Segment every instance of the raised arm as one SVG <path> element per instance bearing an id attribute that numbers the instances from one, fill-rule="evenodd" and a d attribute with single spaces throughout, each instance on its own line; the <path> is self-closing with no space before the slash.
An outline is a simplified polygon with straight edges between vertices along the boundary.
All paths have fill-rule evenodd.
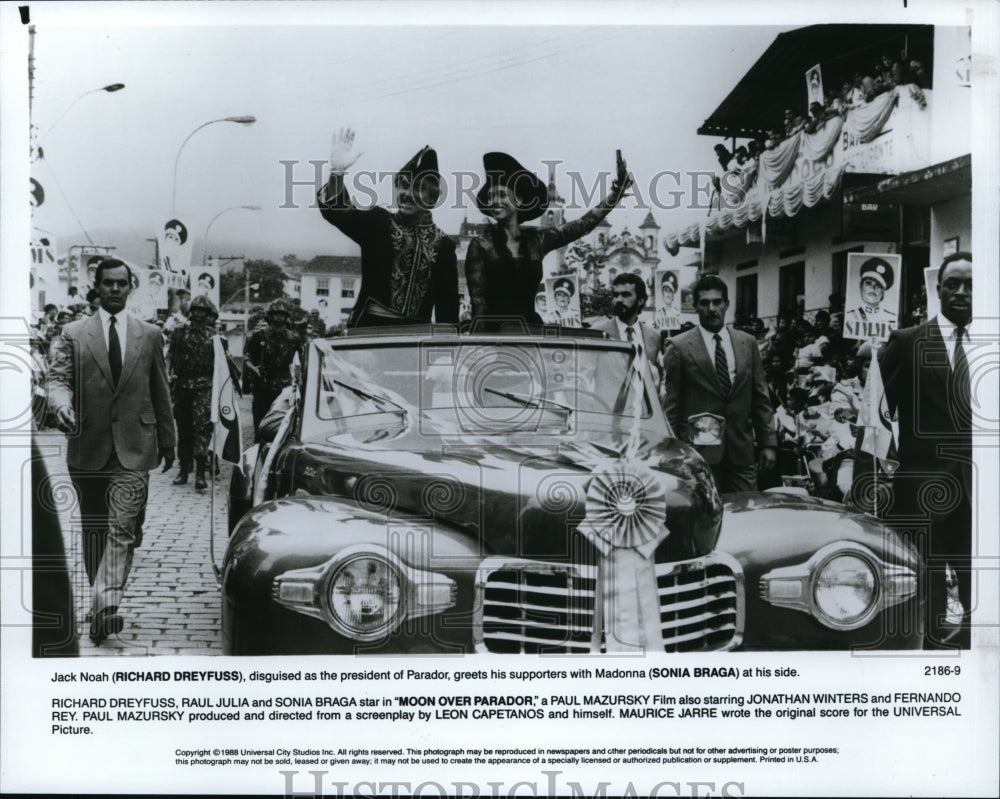
<path id="1" fill-rule="evenodd" d="M 353 240 L 360 244 L 365 237 L 367 212 L 354 207 L 346 187 L 345 173 L 360 158 L 361 153 L 353 153 L 355 133 L 351 128 L 341 128 L 333 137 L 330 161 L 330 174 L 328 182 L 318 193 L 317 200 L 323 218 Z"/>
<path id="2" fill-rule="evenodd" d="M 543 228 L 541 240 L 543 251 L 547 252 L 561 247 L 581 237 L 593 229 L 617 206 L 627 189 L 633 183 L 632 178 L 627 169 L 627 165 L 620 150 L 616 150 L 616 176 L 609 193 L 599 204 L 579 218 L 555 228 Z"/>

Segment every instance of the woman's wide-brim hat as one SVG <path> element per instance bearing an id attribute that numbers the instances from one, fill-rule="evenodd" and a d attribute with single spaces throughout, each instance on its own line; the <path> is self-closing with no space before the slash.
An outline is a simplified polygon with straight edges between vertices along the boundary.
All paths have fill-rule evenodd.
<path id="1" fill-rule="evenodd" d="M 489 207 L 489 192 L 496 186 L 506 186 L 510 191 L 511 199 L 518 212 L 518 221 L 522 223 L 536 219 L 548 209 L 548 194 L 546 186 L 536 175 L 525 168 L 511 156 L 501 152 L 490 152 L 483 155 L 484 168 L 486 175 L 485 183 L 476 196 L 477 204 L 481 212 L 486 213 L 485 209 Z"/>

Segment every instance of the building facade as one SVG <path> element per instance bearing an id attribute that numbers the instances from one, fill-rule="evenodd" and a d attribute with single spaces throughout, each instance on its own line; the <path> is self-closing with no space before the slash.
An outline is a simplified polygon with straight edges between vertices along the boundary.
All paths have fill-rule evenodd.
<path id="1" fill-rule="evenodd" d="M 969 77 L 970 32 L 969 28 L 902 25 L 824 25 L 782 33 L 699 130 L 703 135 L 728 137 L 731 148 L 754 141 L 763 145 L 759 157 L 724 169 L 708 215 L 664 236 L 664 246 L 679 264 L 684 247 L 701 251 L 700 270 L 719 274 L 728 283 L 733 319 L 758 317 L 766 321 L 829 307 L 843 300 L 849 252 L 894 253 L 902 256 L 899 319 L 915 318 L 924 303 L 924 268 L 938 265 L 947 252 L 971 247 L 971 107 Z M 827 89 L 846 94 L 852 80 L 866 89 L 882 58 L 892 65 L 900 81 L 856 100 L 844 113 L 827 110 L 822 121 L 794 131 L 774 132 L 784 109 L 802 109 L 808 96 L 804 75 L 819 63 Z"/>

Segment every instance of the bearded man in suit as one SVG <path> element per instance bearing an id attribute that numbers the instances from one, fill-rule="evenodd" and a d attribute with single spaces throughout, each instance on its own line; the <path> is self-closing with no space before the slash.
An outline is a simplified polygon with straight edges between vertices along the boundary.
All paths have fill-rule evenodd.
<path id="1" fill-rule="evenodd" d="M 623 273 L 616 276 L 612 282 L 612 287 L 614 317 L 595 323 L 592 329 L 604 332 L 610 339 L 642 344 L 643 355 L 651 366 L 658 387 L 660 383 L 660 376 L 658 360 L 660 345 L 660 333 L 647 324 L 639 321 L 639 316 L 644 308 L 648 298 L 645 282 L 637 274 Z"/>
<path id="2" fill-rule="evenodd" d="M 937 290 L 940 301 L 940 314 L 921 325 L 894 331 L 878 357 L 890 413 L 896 412 L 899 424 L 898 469 L 893 478 L 893 501 L 888 520 L 920 550 L 925 563 L 929 622 L 926 630 L 925 649 L 955 646 L 968 649 L 972 640 L 968 621 L 972 608 L 972 459 L 971 384 L 967 353 L 972 315 L 972 255 L 968 252 L 957 252 L 944 259 L 938 273 Z M 948 599 L 946 563 L 956 573 L 959 598 L 966 616 L 956 631 L 947 624 Z"/>
<path id="3" fill-rule="evenodd" d="M 770 472 L 776 462 L 776 437 L 772 421 L 773 413 L 763 364 L 755 338 L 750 334 L 725 328 L 725 316 L 729 306 L 727 285 L 716 275 L 704 275 L 691 287 L 700 325 L 665 341 L 663 356 L 665 386 L 664 409 L 668 420 L 681 439 L 696 446 L 711 468 L 721 493 L 757 490 L 757 469 Z"/>
<path id="4" fill-rule="evenodd" d="M 50 407 L 60 426 L 68 432 L 67 466 L 78 496 L 83 526 L 83 557 L 92 592 L 90 637 L 96 644 L 121 631 L 124 622 L 118 613 L 135 548 L 139 543 L 147 500 L 149 470 L 163 460 L 168 469 L 174 459 L 175 436 L 160 328 L 129 316 L 124 309 L 132 286 L 132 270 L 122 261 L 111 258 L 99 263 L 95 276 L 100 303 L 97 314 L 65 326 L 53 345 L 48 394 Z"/>

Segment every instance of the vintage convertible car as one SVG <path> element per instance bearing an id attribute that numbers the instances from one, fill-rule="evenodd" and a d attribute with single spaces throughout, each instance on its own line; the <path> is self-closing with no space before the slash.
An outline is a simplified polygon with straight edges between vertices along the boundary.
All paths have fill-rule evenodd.
<path id="1" fill-rule="evenodd" d="M 274 440 L 248 449 L 230 484 L 230 538 L 222 575 L 224 648 L 230 654 L 348 653 L 514 653 L 695 652 L 738 649 L 919 648 L 918 555 L 875 520 L 837 504 L 791 493 L 751 493 L 720 497 L 708 468 L 693 448 L 675 438 L 660 408 L 651 370 L 634 369 L 629 344 L 551 329 L 469 334 L 430 328 L 374 330 L 311 343 L 300 381 L 283 395 L 265 431 Z"/>

